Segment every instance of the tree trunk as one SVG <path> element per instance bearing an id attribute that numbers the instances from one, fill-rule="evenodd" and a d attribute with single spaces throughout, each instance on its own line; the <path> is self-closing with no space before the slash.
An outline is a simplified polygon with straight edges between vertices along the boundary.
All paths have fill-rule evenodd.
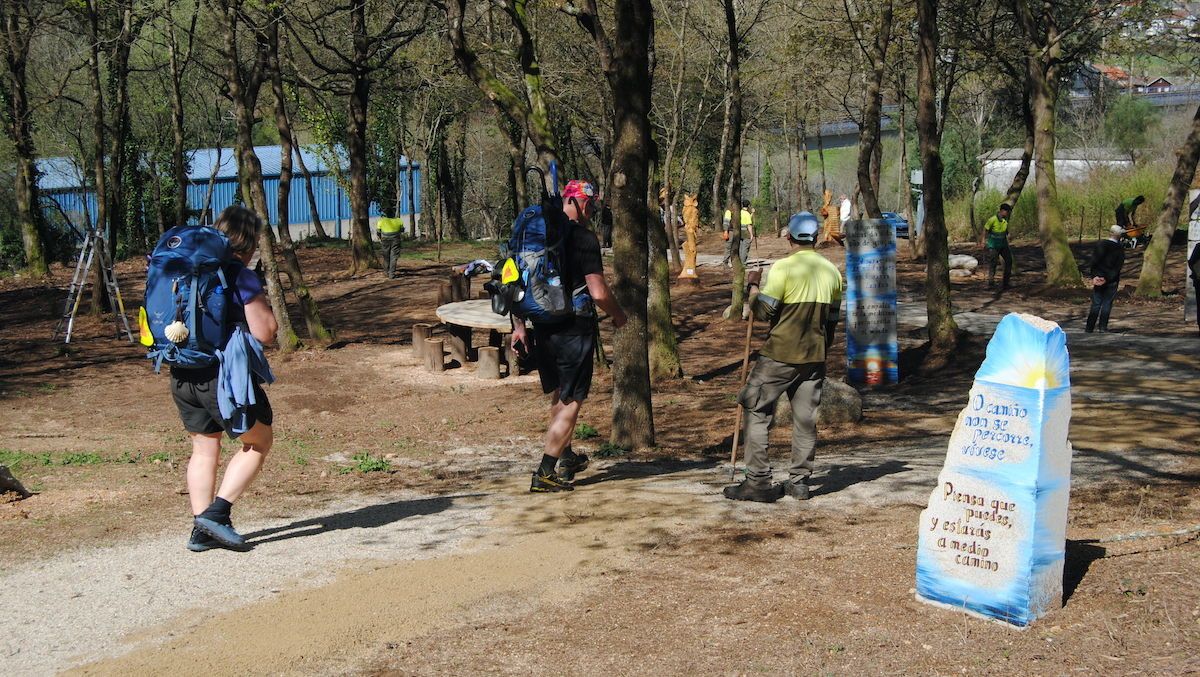
<path id="1" fill-rule="evenodd" d="M 943 164 L 940 153 L 941 137 L 936 108 L 938 43 L 939 39 L 937 20 L 938 0 L 917 0 L 918 42 L 917 125 L 923 172 L 923 197 L 925 208 L 924 234 L 926 246 L 926 298 L 930 346 L 925 365 L 935 368 L 945 363 L 956 344 L 957 326 L 952 314 L 948 258 L 948 235 L 945 222 L 942 188 Z"/>
<path id="2" fill-rule="evenodd" d="M 727 92 L 726 90 L 724 116 L 718 158 L 713 179 L 711 203 L 711 209 L 716 226 L 720 227 L 723 212 L 721 208 L 724 196 L 722 190 L 726 185 L 726 178 L 729 165 L 730 147 L 735 142 L 731 134 L 731 108 L 732 100 L 729 93 L 729 63 L 727 58 L 725 66 L 726 82 Z"/>
<path id="3" fill-rule="evenodd" d="M 1023 87 L 1022 112 L 1025 134 L 1021 160 L 1018 170 L 1014 176 L 1006 193 L 1005 202 L 1014 207 L 1018 201 L 1029 174 L 1035 146 L 1035 127 L 1031 102 L 1031 90 L 1030 79 L 1027 73 Z"/>
<path id="4" fill-rule="evenodd" d="M 252 133 L 258 97 L 268 65 L 267 56 L 256 41 L 254 53 L 250 64 L 243 64 L 240 58 L 237 32 L 243 9 L 239 3 L 223 0 L 220 6 L 220 18 L 223 32 L 221 49 L 226 77 L 227 95 L 234 107 L 237 158 L 241 191 L 247 206 L 257 213 L 265 225 L 259 238 L 259 254 L 266 274 L 267 292 L 278 326 L 277 337 L 279 348 L 283 353 L 298 349 L 300 343 L 292 324 L 285 300 L 274 250 L 274 236 L 271 228 L 264 189 L 261 164 L 254 150 Z"/>
<path id="5" fill-rule="evenodd" d="M 172 175 L 174 183 L 173 218 L 176 226 L 186 224 L 188 210 L 187 189 L 189 183 L 185 156 L 186 146 L 182 77 L 183 78 L 187 57 L 181 62 L 174 21 L 171 17 L 167 17 L 169 66 L 170 70 L 170 85 L 172 144 Z M 194 30 L 199 6 L 198 2 L 193 12 L 189 32 L 189 37 Z"/>
<path id="6" fill-rule="evenodd" d="M 96 204 L 96 230 L 100 233 L 107 233 L 109 218 L 109 194 L 105 159 L 107 144 L 103 87 L 100 62 L 100 47 L 102 40 L 99 25 L 99 8 L 93 1 L 87 4 L 90 49 L 88 60 L 89 84 L 93 90 L 92 105 L 92 142 L 95 155 L 93 159 L 93 180 Z M 93 271 L 90 310 L 92 316 L 97 316 L 110 305 L 101 267 L 97 265 Z"/>
<path id="7" fill-rule="evenodd" d="M 126 4 L 121 11 L 121 29 L 116 39 L 110 59 L 108 76 L 110 97 L 109 102 L 112 107 L 111 121 L 115 130 L 110 139 L 110 202 L 108 211 L 109 223 L 107 247 L 110 261 L 115 261 L 118 241 L 122 234 L 121 230 L 128 230 L 133 224 L 132 206 L 126 195 L 126 189 L 130 183 L 128 174 L 136 170 L 136 159 L 129 157 L 131 132 L 129 87 L 130 57 L 133 43 L 140 31 L 141 22 L 134 24 L 132 4 Z"/>
<path id="8" fill-rule="evenodd" d="M 905 78 L 901 74 L 901 84 L 898 99 L 899 113 L 898 117 L 899 129 L 898 139 L 900 148 L 900 159 L 898 165 L 897 204 L 896 211 L 906 220 L 910 221 L 910 213 L 911 192 L 908 167 L 905 94 Z M 910 241 L 915 236 L 911 227 L 909 235 Z"/>
<path id="9" fill-rule="evenodd" d="M 267 29 L 267 41 L 276 126 L 280 140 L 280 173 L 277 198 L 277 214 L 279 237 L 282 247 L 284 269 L 290 280 L 292 292 L 296 296 L 311 341 L 318 344 L 328 344 L 332 339 L 330 332 L 323 324 L 318 307 L 305 281 L 290 232 L 289 198 L 293 171 L 292 163 L 294 134 L 287 109 L 279 53 L 279 25 L 283 19 L 281 10 L 276 8 Z"/>
<path id="10" fill-rule="evenodd" d="M 652 184 L 647 199 L 647 207 L 650 217 L 648 224 L 648 237 L 650 253 L 649 272 L 648 327 L 650 339 L 649 358 L 651 379 L 656 380 L 682 377 L 682 371 L 675 330 L 673 325 L 670 286 L 671 270 L 667 257 L 668 242 L 664 220 L 658 217 L 658 211 L 655 207 L 658 193 L 657 186 Z"/>
<path id="11" fill-rule="evenodd" d="M 0 18 L 4 35 L 0 45 L 7 68 L 7 77 L 2 89 L 6 90 L 6 131 L 14 146 L 18 160 L 18 171 L 15 180 L 15 193 L 17 212 L 27 271 L 34 276 L 46 276 L 48 272 L 43 243 L 38 227 L 39 216 L 36 177 L 36 152 L 32 134 L 33 127 L 28 97 L 28 83 L 26 69 L 32 35 L 38 22 L 26 13 L 28 8 L 22 3 L 12 3 L 12 6 L 0 7 Z"/>
<path id="12" fill-rule="evenodd" d="M 1191 130 L 1185 142 L 1177 151 L 1177 163 L 1155 226 L 1152 239 L 1143 256 L 1143 265 L 1136 290 L 1137 295 L 1152 297 L 1161 296 L 1166 256 L 1193 178 L 1200 160 L 1200 106 L 1194 116 Z"/>
<path id="13" fill-rule="evenodd" d="M 799 206 L 802 211 L 813 211 L 813 202 L 811 193 L 809 189 L 809 153 L 807 143 L 807 124 L 805 120 L 800 120 L 797 134 L 799 148 L 796 189 Z"/>
<path id="14" fill-rule="evenodd" d="M 1030 0 L 1017 0 L 1016 5 L 1030 45 L 1031 58 L 1035 58 L 1035 65 L 1030 68 L 1033 110 L 1035 125 L 1035 165 L 1039 231 L 1046 264 L 1046 285 L 1056 287 L 1077 287 L 1082 285 L 1079 269 L 1070 250 L 1058 203 L 1055 164 L 1056 126 L 1056 102 L 1058 91 L 1058 63 L 1062 50 L 1061 40 L 1052 15 L 1053 8 L 1049 3 L 1043 4 L 1042 28 L 1037 27 L 1029 6 Z"/>
<path id="15" fill-rule="evenodd" d="M 817 125 L 817 138 L 818 156 L 821 174 L 821 187 L 822 195 L 828 190 L 826 168 L 824 153 L 822 126 L 820 118 L 818 116 Z"/>
<path id="16" fill-rule="evenodd" d="M 366 161 L 367 143 L 367 104 L 370 82 L 364 77 L 355 79 L 354 90 L 349 99 L 349 108 L 347 136 L 347 153 L 349 157 L 350 171 L 351 245 L 352 259 L 351 274 L 355 275 L 379 266 L 369 224 L 369 199 L 367 191 Z"/>
<path id="17" fill-rule="evenodd" d="M 614 237 L 615 295 L 628 316 L 628 323 L 614 334 L 612 443 L 629 450 L 654 446 L 655 436 L 650 381 L 647 335 L 647 228 L 653 215 L 648 208 L 647 193 L 651 147 L 651 79 L 649 55 L 653 40 L 653 10 L 651 0 L 618 0 L 615 7 L 616 35 L 621 37 L 613 46 L 612 74 L 610 80 L 614 96 L 614 143 L 612 193 L 615 228 Z"/>
<path id="18" fill-rule="evenodd" d="M 321 218 L 313 187 L 313 178 L 303 158 L 303 153 L 293 132 L 291 147 L 296 150 L 295 159 L 304 177 L 306 196 L 310 211 L 310 222 L 314 229 L 319 240 L 326 240 L 330 239 L 324 228 Z"/>
<path id="19" fill-rule="evenodd" d="M 886 54 L 890 42 L 893 19 L 893 3 L 889 0 L 881 8 L 875 30 L 875 39 L 867 56 L 872 69 L 867 84 L 863 122 L 860 130 L 857 175 L 866 214 L 871 218 L 882 218 L 882 211 L 879 206 L 878 193 L 879 178 L 877 156 L 881 149 L 881 124 L 882 88 L 886 62 Z"/>
<path id="20" fill-rule="evenodd" d="M 742 183 L 741 170 L 744 135 L 742 115 L 743 102 L 740 81 L 740 39 L 738 31 L 734 4 L 736 0 L 723 0 L 727 39 L 727 51 L 729 115 L 727 123 L 732 143 L 729 161 L 730 173 L 726 201 L 731 221 L 731 259 L 733 271 L 731 302 L 725 314 L 730 319 L 740 317 L 745 300 L 745 267 L 740 256 L 741 232 L 741 212 Z"/>
<path id="21" fill-rule="evenodd" d="M 507 220 L 511 224 L 528 203 L 525 172 L 524 143 L 525 139 L 521 127 L 504 114 L 501 110 L 497 109 L 496 114 L 497 123 L 507 142 L 509 158 L 508 172 L 509 176 L 508 188 L 509 192 L 510 213 Z"/>

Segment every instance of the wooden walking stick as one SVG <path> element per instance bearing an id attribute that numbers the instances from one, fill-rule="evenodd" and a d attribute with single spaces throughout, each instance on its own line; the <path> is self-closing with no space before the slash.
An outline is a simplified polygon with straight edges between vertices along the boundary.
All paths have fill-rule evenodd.
<path id="1" fill-rule="evenodd" d="M 747 323 L 747 328 L 745 340 L 743 362 L 739 382 L 739 400 L 736 412 L 736 421 L 731 450 L 731 480 L 736 477 L 736 459 L 743 419 L 743 407 L 740 401 L 740 392 L 744 388 L 747 378 L 752 334 L 754 323 L 754 317 L 752 313 Z"/>

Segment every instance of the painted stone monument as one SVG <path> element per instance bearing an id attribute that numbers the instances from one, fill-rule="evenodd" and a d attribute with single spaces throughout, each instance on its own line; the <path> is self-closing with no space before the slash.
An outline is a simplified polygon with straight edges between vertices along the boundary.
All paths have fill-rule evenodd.
<path id="1" fill-rule="evenodd" d="M 952 434 L 946 458 L 928 506 L 920 515 L 915 594 L 918 599 L 1020 627 L 1061 606 L 1071 457 L 1068 431 L 1071 409 L 1068 356 L 1065 335 L 1057 324 L 1034 316 L 1014 313 L 1003 318 L 987 347 L 986 356 Z"/>
<path id="2" fill-rule="evenodd" d="M 683 245 L 684 258 L 682 271 L 678 279 L 691 280 L 698 280 L 697 270 L 697 252 L 698 230 L 700 223 L 697 195 L 684 194 L 683 216 L 686 239 Z"/>
<path id="3" fill-rule="evenodd" d="M 846 293 L 848 381 L 855 384 L 877 385 L 898 382 L 897 296 L 896 291 L 896 245 L 893 228 L 881 219 L 849 220 L 845 228 L 846 267 L 847 289 Z"/>

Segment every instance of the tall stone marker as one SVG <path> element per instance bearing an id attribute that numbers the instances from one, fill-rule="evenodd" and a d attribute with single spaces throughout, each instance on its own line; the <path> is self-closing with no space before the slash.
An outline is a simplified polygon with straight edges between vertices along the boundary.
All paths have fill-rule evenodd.
<path id="1" fill-rule="evenodd" d="M 898 382 L 897 300 L 896 289 L 896 242 L 892 226 L 881 220 L 848 220 L 845 229 L 846 266 L 847 344 L 848 376 L 851 383 L 873 385 Z"/>
<path id="2" fill-rule="evenodd" d="M 1071 407 L 1068 356 L 1064 333 L 1056 324 L 1031 315 L 1010 314 L 1003 318 L 987 347 L 986 356 L 951 436 L 945 463 L 926 509 L 920 515 L 915 594 L 921 600 L 1022 627 L 1048 612 L 1061 607 L 1071 455 L 1068 433 Z"/>

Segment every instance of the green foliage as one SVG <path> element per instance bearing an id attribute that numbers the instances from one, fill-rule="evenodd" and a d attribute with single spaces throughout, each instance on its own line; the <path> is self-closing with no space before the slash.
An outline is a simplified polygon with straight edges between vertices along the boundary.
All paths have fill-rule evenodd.
<path id="1" fill-rule="evenodd" d="M 341 474 L 345 474 L 356 471 L 361 473 L 380 472 L 386 472 L 391 470 L 391 462 L 384 458 L 376 456 L 367 452 L 361 452 L 352 456 L 353 465 L 344 467 L 338 470 Z"/>
<path id="2" fill-rule="evenodd" d="M 605 458 L 622 457 L 629 454 L 629 449 L 616 445 L 610 441 L 606 441 L 599 447 L 595 453 L 596 457 Z"/>
<path id="3" fill-rule="evenodd" d="M 88 453 L 71 453 L 66 455 L 61 459 L 60 464 L 64 466 L 89 465 L 100 464 L 104 460 L 96 453 L 86 452 Z"/>
<path id="4" fill-rule="evenodd" d="M 1150 145 L 1150 139 L 1160 124 L 1160 115 L 1157 109 L 1147 100 L 1130 96 L 1121 96 L 1109 106 L 1104 123 L 1104 132 L 1107 139 L 1113 146 L 1132 157 L 1136 156 L 1137 152 Z"/>
<path id="5" fill-rule="evenodd" d="M 773 195 L 773 171 L 771 163 L 767 162 L 763 168 L 760 180 L 759 181 L 758 194 L 754 199 L 752 203 L 756 210 L 773 210 L 774 206 Z"/>
<path id="6" fill-rule="evenodd" d="M 155 452 L 147 457 L 147 461 L 154 463 L 161 463 L 166 462 L 170 460 L 170 454 L 166 452 Z"/>
<path id="7" fill-rule="evenodd" d="M 1058 203 L 1070 241 L 1079 241 L 1082 215 L 1082 240 L 1091 241 L 1105 237 L 1109 226 L 1115 223 L 1115 208 L 1120 201 L 1133 195 L 1145 195 L 1146 202 L 1139 211 L 1138 221 L 1149 224 L 1155 218 L 1170 179 L 1171 169 L 1161 163 L 1126 171 L 1097 170 L 1084 182 L 1059 182 Z M 1026 185 L 1010 216 L 1010 232 L 1013 239 L 1034 239 L 1038 237 L 1036 198 L 1033 184 L 1031 179 Z M 967 241 L 971 239 L 968 217 L 969 194 L 947 203 L 947 219 L 952 241 Z M 995 213 L 1005 196 L 997 190 L 979 194 L 976 206 L 976 218 L 979 224 Z"/>
<path id="8" fill-rule="evenodd" d="M 37 466 L 35 465 L 47 466 L 52 465 L 53 461 L 49 453 L 32 454 L 24 452 L 0 449 L 0 465 L 6 466 L 11 469 L 15 469 L 25 466 Z"/>
<path id="9" fill-rule="evenodd" d="M 574 439 L 581 440 L 591 439 L 599 436 L 598 430 L 591 425 L 585 422 L 581 422 L 577 424 L 574 433 Z"/>

